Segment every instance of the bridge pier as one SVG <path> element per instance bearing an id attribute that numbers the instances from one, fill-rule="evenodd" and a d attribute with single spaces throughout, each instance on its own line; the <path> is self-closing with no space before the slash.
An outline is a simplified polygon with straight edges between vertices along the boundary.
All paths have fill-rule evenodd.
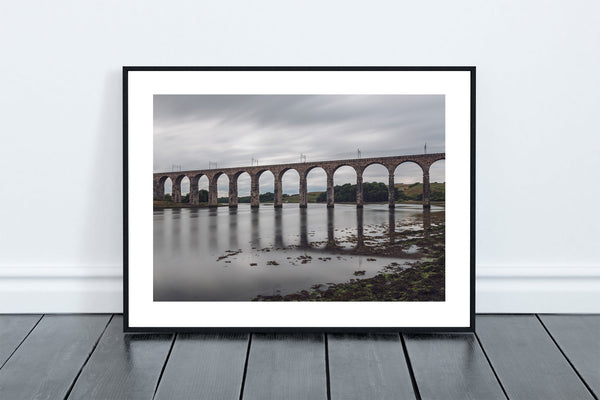
<path id="1" fill-rule="evenodd" d="M 198 180 L 191 178 L 190 181 L 190 186 L 189 203 L 192 205 L 198 205 L 199 203 L 199 197 Z"/>
<path id="2" fill-rule="evenodd" d="M 388 191 L 388 202 L 389 208 L 395 208 L 395 185 L 394 172 L 393 170 L 389 172 Z"/>
<path id="3" fill-rule="evenodd" d="M 431 204 L 430 203 L 430 183 L 429 170 L 427 167 L 426 171 L 424 168 L 423 179 L 423 207 L 426 208 L 430 208 Z"/>
<path id="4" fill-rule="evenodd" d="M 228 204 L 230 208 L 237 208 L 238 206 L 238 198 L 237 181 L 237 177 L 233 176 L 229 176 L 229 187 Z"/>
<path id="5" fill-rule="evenodd" d="M 208 198 L 209 202 L 208 206 L 211 207 L 217 207 L 218 205 L 218 200 L 217 181 L 218 177 L 213 177 L 209 182 L 209 193 Z"/>
<path id="6" fill-rule="evenodd" d="M 357 176 L 356 193 L 356 204 L 357 208 L 362 208 L 363 206 L 363 171 L 357 169 L 356 172 Z"/>
<path id="7" fill-rule="evenodd" d="M 333 176 L 334 172 L 332 171 L 326 171 L 327 175 L 327 207 L 329 208 L 333 208 L 334 206 L 334 181 Z"/>
<path id="8" fill-rule="evenodd" d="M 154 198 L 158 200 L 164 200 L 164 180 L 160 179 L 159 180 L 155 182 L 154 191 Z"/>
<path id="9" fill-rule="evenodd" d="M 172 198 L 173 202 L 177 203 L 181 203 L 181 180 L 175 179 L 172 182 Z"/>
<path id="10" fill-rule="evenodd" d="M 259 201 L 260 203 L 259 194 L 259 175 L 251 175 L 251 208 L 255 208 L 259 207 Z"/>
<path id="11" fill-rule="evenodd" d="M 307 208 L 307 174 L 303 172 L 301 174 L 300 172 L 299 194 L 299 207 L 302 208 Z"/>
<path id="12" fill-rule="evenodd" d="M 274 174 L 274 207 L 277 208 L 281 208 L 282 206 L 282 178 L 281 174 Z"/>

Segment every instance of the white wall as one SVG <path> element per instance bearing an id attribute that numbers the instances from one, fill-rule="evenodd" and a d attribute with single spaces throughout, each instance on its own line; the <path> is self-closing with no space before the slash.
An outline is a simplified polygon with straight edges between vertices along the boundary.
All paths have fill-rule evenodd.
<path id="1" fill-rule="evenodd" d="M 4 177 L 0 190 L 0 311 L 120 311 L 121 305 L 122 226 L 121 221 L 121 65 L 477 65 L 477 227 L 478 310 L 502 312 L 600 311 L 600 221 L 598 173 L 600 163 L 600 2 L 594 1 L 385 1 L 236 1 L 39 1 L 0 4 L 0 167 Z"/>

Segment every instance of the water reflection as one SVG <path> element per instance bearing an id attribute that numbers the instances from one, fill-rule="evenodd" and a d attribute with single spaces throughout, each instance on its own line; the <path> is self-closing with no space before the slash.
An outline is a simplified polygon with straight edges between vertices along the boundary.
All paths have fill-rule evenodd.
<path id="1" fill-rule="evenodd" d="M 249 300 L 257 296 L 290 293 L 328 282 L 342 282 L 355 278 L 355 270 L 365 271 L 364 278 L 373 276 L 390 262 L 407 263 L 408 253 L 383 254 L 378 246 L 390 246 L 406 234 L 402 233 L 403 226 L 409 223 L 412 230 L 425 228 L 425 235 L 430 235 L 431 213 L 444 209 L 438 207 L 426 212 L 418 205 L 400 206 L 391 211 L 384 205 L 366 205 L 363 209 L 341 204 L 329 209 L 324 205 L 312 205 L 307 208 L 299 208 L 291 203 L 281 208 L 262 207 L 255 209 L 241 205 L 237 208 L 195 209 L 174 209 L 154 210 L 154 297 L 156 301 L 240 301 Z"/>
<path id="2" fill-rule="evenodd" d="M 356 209 L 356 216 L 357 234 L 357 238 L 356 249 L 360 249 L 364 247 L 364 207 L 361 207 Z"/>
<path id="3" fill-rule="evenodd" d="M 274 216 L 274 231 L 275 239 L 274 244 L 276 248 L 284 248 L 285 246 L 283 240 L 283 231 L 282 220 L 283 208 L 273 208 Z"/>
<path id="4" fill-rule="evenodd" d="M 308 241 L 307 218 L 307 208 L 299 208 L 300 222 L 299 220 L 300 228 L 300 248 L 307 248 L 308 246 Z"/>
<path id="5" fill-rule="evenodd" d="M 389 243 L 394 243 L 395 239 L 395 227 L 396 223 L 395 208 L 391 208 L 389 211 L 388 220 L 389 229 L 388 231 L 389 239 Z"/>
<path id="6" fill-rule="evenodd" d="M 423 226 L 424 236 L 425 240 L 430 238 L 431 228 L 431 211 L 428 209 L 424 209 L 423 212 Z"/>
<path id="7" fill-rule="evenodd" d="M 253 248 L 260 248 L 260 229 L 259 208 L 250 208 L 251 218 L 251 244 Z"/>
<path id="8" fill-rule="evenodd" d="M 327 208 L 327 243 L 325 248 L 328 249 L 333 249 L 337 247 L 335 240 L 334 231 L 334 208 Z"/>

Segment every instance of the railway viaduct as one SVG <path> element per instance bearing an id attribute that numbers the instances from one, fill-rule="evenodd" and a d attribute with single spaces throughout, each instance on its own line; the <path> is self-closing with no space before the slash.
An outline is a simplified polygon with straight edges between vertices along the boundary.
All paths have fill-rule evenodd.
<path id="1" fill-rule="evenodd" d="M 207 176 L 209 183 L 209 207 L 217 207 L 217 182 L 222 173 L 229 177 L 229 207 L 238 207 L 238 194 L 237 185 L 238 177 L 243 173 L 248 173 L 251 179 L 251 207 L 259 207 L 259 179 L 262 173 L 269 171 L 274 175 L 274 207 L 282 207 L 283 200 L 282 183 L 283 174 L 287 171 L 292 169 L 297 171 L 300 177 L 299 190 L 299 207 L 303 208 L 307 207 L 307 175 L 312 169 L 320 167 L 326 172 L 327 180 L 327 207 L 334 207 L 334 174 L 337 169 L 343 166 L 351 166 L 356 172 L 357 178 L 356 207 L 363 207 L 362 185 L 363 181 L 363 172 L 369 165 L 380 164 L 387 168 L 389 175 L 388 187 L 389 191 L 388 202 L 391 208 L 395 206 L 394 191 L 394 171 L 400 164 L 411 162 L 420 166 L 423 172 L 423 207 L 430 208 L 430 192 L 429 169 L 434 162 L 445 159 L 445 153 L 426 154 L 324 161 L 269 165 L 182 171 L 154 173 L 154 199 L 164 199 L 164 184 L 168 177 L 172 181 L 172 197 L 174 202 L 181 202 L 181 182 L 187 176 L 190 181 L 190 191 L 189 202 L 193 205 L 199 204 L 198 183 L 201 176 Z"/>

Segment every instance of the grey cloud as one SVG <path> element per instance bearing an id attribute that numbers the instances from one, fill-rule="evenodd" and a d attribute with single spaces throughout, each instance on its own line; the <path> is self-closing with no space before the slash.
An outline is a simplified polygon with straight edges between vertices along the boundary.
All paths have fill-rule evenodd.
<path id="1" fill-rule="evenodd" d="M 154 100 L 154 170 L 169 171 L 174 163 L 185 169 L 207 168 L 210 160 L 224 167 L 250 165 L 252 158 L 258 159 L 260 164 L 298 162 L 300 153 L 306 154 L 309 160 L 355 158 L 357 149 L 361 149 L 363 157 L 422 153 L 425 142 L 430 152 L 445 152 L 445 98 L 441 95 L 190 95 L 155 95 Z M 396 181 L 421 181 L 420 170 L 401 166 L 396 172 Z M 387 176 L 373 166 L 365 170 L 365 180 L 387 182 Z M 297 178 L 286 174 L 283 184 L 285 193 L 297 193 Z M 443 163 L 432 166 L 431 181 L 445 181 Z M 341 171 L 336 174 L 336 183 L 354 182 L 355 174 L 351 171 Z M 325 177 L 315 173 L 309 176 L 309 187 L 325 186 Z M 272 186 L 272 177 L 261 177 L 261 192 Z M 219 193 L 226 193 L 227 179 L 219 180 Z M 247 189 L 243 178 L 239 184 L 241 194 Z M 190 189 L 183 181 L 182 191 Z"/>

